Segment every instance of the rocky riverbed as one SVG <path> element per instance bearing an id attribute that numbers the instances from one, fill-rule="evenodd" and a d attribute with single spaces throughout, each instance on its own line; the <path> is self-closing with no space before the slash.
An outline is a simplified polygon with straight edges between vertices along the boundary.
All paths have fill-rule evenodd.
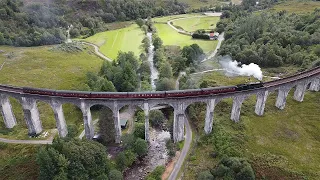
<path id="1" fill-rule="evenodd" d="M 140 161 L 139 160 L 129 169 L 124 173 L 124 179 L 127 180 L 135 180 L 144 179 L 145 176 L 150 172 L 154 170 L 157 166 L 161 166 L 161 165 L 165 166 L 168 161 L 168 158 L 166 146 L 166 140 L 171 138 L 170 137 L 170 133 L 167 131 L 151 129 L 150 132 L 150 140 L 148 152 L 148 155 L 145 157 Z"/>

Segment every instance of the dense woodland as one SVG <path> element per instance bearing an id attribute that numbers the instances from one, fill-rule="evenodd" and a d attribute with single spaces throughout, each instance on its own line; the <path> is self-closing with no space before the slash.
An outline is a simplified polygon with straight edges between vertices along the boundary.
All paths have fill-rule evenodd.
<path id="1" fill-rule="evenodd" d="M 107 23 L 118 21 L 134 20 L 139 18 L 143 18 L 173 14 L 178 14 L 185 13 L 186 5 L 175 1 L 165 1 L 160 3 L 154 0 L 109 0 L 101 1 L 95 0 L 91 1 L 75 0 L 57 0 L 47 1 L 40 3 L 25 3 L 31 1 L 21 0 L 2 0 L 0 3 L 0 45 L 29 46 L 47 45 L 52 44 L 57 44 L 65 41 L 66 37 L 66 31 L 69 25 L 73 24 L 73 28 L 70 33 L 72 37 L 76 37 L 80 36 L 85 37 L 95 34 L 97 32 L 108 30 Z"/>
<path id="2" fill-rule="evenodd" d="M 277 67 L 285 65 L 295 65 L 303 68 L 307 68 L 311 66 L 315 66 L 320 64 L 320 44 L 320 10 L 317 9 L 312 13 L 305 15 L 288 14 L 284 11 L 277 13 L 250 13 L 240 8 L 233 8 L 223 13 L 222 20 L 217 26 L 218 31 L 225 31 L 225 41 L 219 51 L 219 55 L 231 55 L 235 59 L 246 64 L 251 63 L 255 63 L 264 67 Z"/>

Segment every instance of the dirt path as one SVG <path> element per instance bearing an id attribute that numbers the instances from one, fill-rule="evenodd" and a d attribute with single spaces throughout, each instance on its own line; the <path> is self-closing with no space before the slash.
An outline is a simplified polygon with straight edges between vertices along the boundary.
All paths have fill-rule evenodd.
<path id="1" fill-rule="evenodd" d="M 57 129 L 53 129 L 52 131 L 51 129 L 51 134 L 49 138 L 46 140 L 14 140 L 2 138 L 0 138 L 0 142 L 6 143 L 17 144 L 52 144 L 53 139 L 57 132 Z"/>
<path id="2" fill-rule="evenodd" d="M 112 62 L 113 60 L 109 58 L 103 54 L 99 51 L 99 47 L 96 45 L 95 44 L 82 41 L 79 41 L 87 45 L 89 45 L 93 47 L 94 47 L 95 51 L 95 54 L 105 60 Z"/>
<path id="3" fill-rule="evenodd" d="M 167 24 L 176 31 L 183 34 L 190 34 L 191 36 L 190 32 L 188 32 L 184 30 L 179 29 L 172 25 L 172 22 L 179 20 L 194 18 L 201 18 L 209 16 L 215 17 L 219 17 L 223 14 L 221 13 L 205 13 L 205 16 L 198 16 L 186 17 L 174 19 L 168 21 Z"/>

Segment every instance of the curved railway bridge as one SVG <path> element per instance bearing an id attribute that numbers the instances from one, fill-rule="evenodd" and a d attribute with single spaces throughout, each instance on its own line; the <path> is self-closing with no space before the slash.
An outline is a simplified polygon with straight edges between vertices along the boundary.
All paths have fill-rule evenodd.
<path id="1" fill-rule="evenodd" d="M 173 137 L 175 142 L 184 140 L 184 124 L 186 108 L 193 103 L 202 102 L 207 104 L 204 132 L 211 133 L 212 129 L 214 114 L 214 109 L 217 103 L 226 98 L 233 98 L 233 103 L 231 117 L 231 121 L 238 122 L 240 119 L 241 106 L 244 100 L 251 95 L 256 95 L 257 99 L 255 107 L 255 113 L 260 116 L 263 116 L 266 101 L 269 93 L 277 91 L 278 95 L 275 106 L 280 109 L 284 109 L 286 102 L 287 95 L 292 88 L 295 88 L 294 99 L 302 103 L 306 89 L 319 92 L 320 86 L 320 67 L 312 69 L 289 77 L 273 81 L 263 83 L 263 86 L 241 90 L 235 90 L 235 86 L 203 89 L 159 92 L 114 93 L 98 92 L 60 91 L 41 89 L 23 88 L 4 85 L 0 85 L 0 106 L 5 124 L 7 128 L 13 128 L 16 124 L 16 120 L 8 97 L 16 98 L 22 105 L 24 114 L 24 118 L 27 124 L 29 135 L 36 135 L 42 133 L 42 126 L 37 105 L 37 101 L 43 101 L 49 103 L 53 110 L 59 135 L 64 138 L 68 132 L 62 106 L 65 103 L 70 103 L 80 108 L 83 114 L 85 134 L 87 139 L 91 139 L 94 135 L 94 130 L 90 107 L 97 105 L 102 105 L 112 109 L 116 133 L 115 135 L 116 143 L 120 143 L 121 135 L 121 130 L 119 116 L 119 110 L 126 105 L 133 106 L 137 106 L 144 110 L 145 114 L 146 140 L 149 140 L 149 110 L 158 105 L 170 105 L 174 110 L 174 114 Z"/>

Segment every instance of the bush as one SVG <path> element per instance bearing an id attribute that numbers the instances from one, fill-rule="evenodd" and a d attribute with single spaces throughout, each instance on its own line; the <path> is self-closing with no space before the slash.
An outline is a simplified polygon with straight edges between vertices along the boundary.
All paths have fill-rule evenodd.
<path id="1" fill-rule="evenodd" d="M 199 174 L 197 179 L 200 180 L 213 180 L 214 179 L 213 175 L 209 172 L 211 171 L 204 171 Z"/>
<path id="2" fill-rule="evenodd" d="M 150 112 L 150 122 L 152 127 L 161 127 L 164 122 L 165 118 L 164 114 L 159 110 L 153 110 L 151 111 Z"/>
<path id="3" fill-rule="evenodd" d="M 135 133 L 133 133 L 135 137 L 143 139 L 145 139 L 145 125 L 142 123 L 136 123 L 135 125 L 134 132 Z"/>
<path id="4" fill-rule="evenodd" d="M 110 171 L 109 175 L 109 179 L 112 180 L 123 180 L 123 177 L 121 172 L 117 170 L 114 169 Z"/>
<path id="5" fill-rule="evenodd" d="M 234 157 L 224 157 L 219 163 L 217 167 L 215 168 L 213 172 L 213 176 L 216 178 L 229 178 L 239 180 L 254 180 L 255 178 L 254 172 L 250 164 L 245 160 L 240 158 Z"/>
<path id="6" fill-rule="evenodd" d="M 137 153 L 139 157 L 145 156 L 147 154 L 148 150 L 148 145 L 146 141 L 140 138 L 138 138 L 135 142 L 133 148 L 135 153 Z"/>
<path id="7" fill-rule="evenodd" d="M 194 33 L 193 35 L 192 33 L 192 38 L 197 39 L 202 39 L 209 40 L 210 38 L 210 36 L 206 34 L 202 34 Z"/>
<path id="8" fill-rule="evenodd" d="M 154 180 L 152 179 L 157 180 L 161 180 L 161 177 L 165 170 L 165 167 L 163 166 L 158 166 L 145 178 L 148 180 Z"/>

